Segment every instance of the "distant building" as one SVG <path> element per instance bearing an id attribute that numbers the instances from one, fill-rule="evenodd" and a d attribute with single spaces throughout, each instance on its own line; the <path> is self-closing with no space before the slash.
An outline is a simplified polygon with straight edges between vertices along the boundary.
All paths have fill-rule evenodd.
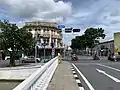
<path id="1" fill-rule="evenodd" d="M 51 55 L 51 51 L 50 50 L 52 50 L 51 44 L 53 43 L 54 44 L 54 48 L 57 50 L 60 50 L 62 47 L 62 30 L 57 28 L 58 23 L 57 25 L 57 23 L 49 22 L 25 22 L 25 27 L 28 31 L 32 33 L 34 38 L 35 38 L 36 33 L 37 35 L 37 40 L 39 48 L 39 49 L 43 49 L 42 43 L 47 43 L 46 47 L 45 47 L 47 52 L 48 48 L 49 49 Z"/>
<path id="2" fill-rule="evenodd" d="M 112 41 L 108 41 L 100 43 L 93 48 L 93 52 L 97 51 L 97 53 L 101 56 L 108 56 L 109 53 L 114 53 L 114 40 L 110 40 Z"/>

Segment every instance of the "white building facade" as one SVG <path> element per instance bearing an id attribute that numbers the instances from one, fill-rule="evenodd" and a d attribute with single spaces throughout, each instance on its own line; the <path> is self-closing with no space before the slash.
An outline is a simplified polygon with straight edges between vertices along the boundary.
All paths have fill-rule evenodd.
<path id="1" fill-rule="evenodd" d="M 43 48 L 42 43 L 46 43 L 46 45 L 47 43 L 46 48 L 52 48 L 51 45 L 51 43 L 54 43 L 54 48 L 62 48 L 62 30 L 57 28 L 57 23 L 49 22 L 26 22 L 25 24 L 25 28 L 30 32 L 32 33 L 34 38 L 35 38 L 35 37 L 37 33 L 37 39 L 39 46 L 39 48 Z"/>

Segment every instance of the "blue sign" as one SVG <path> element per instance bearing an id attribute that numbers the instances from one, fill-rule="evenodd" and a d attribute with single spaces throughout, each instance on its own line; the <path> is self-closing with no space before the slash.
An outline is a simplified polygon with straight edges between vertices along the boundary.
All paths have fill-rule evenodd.
<path id="1" fill-rule="evenodd" d="M 65 28 L 65 25 L 59 25 L 56 27 L 60 29 Z"/>
<path id="2" fill-rule="evenodd" d="M 41 43 L 42 47 L 43 46 L 49 45 L 49 43 Z"/>

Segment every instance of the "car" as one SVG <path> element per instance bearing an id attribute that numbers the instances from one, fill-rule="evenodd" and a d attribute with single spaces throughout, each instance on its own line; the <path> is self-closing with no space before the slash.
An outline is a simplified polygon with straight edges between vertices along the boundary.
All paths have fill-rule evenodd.
<path id="1" fill-rule="evenodd" d="M 10 60 L 10 56 L 6 56 L 5 59 L 6 60 Z"/>
<path id="2" fill-rule="evenodd" d="M 35 63 L 35 57 L 33 56 L 26 56 L 22 58 L 21 59 L 22 63 Z M 37 62 L 40 62 L 40 58 L 36 58 Z"/>
<path id="3" fill-rule="evenodd" d="M 108 60 L 115 61 L 120 61 L 120 55 L 115 55 L 113 54 L 108 56 Z"/>

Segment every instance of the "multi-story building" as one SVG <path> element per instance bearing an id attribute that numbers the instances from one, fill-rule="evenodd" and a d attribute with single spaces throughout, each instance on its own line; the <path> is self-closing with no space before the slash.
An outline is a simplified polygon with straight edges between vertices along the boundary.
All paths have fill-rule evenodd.
<path id="1" fill-rule="evenodd" d="M 100 56 L 106 56 L 110 53 L 108 52 L 113 53 L 114 53 L 114 40 L 110 40 L 112 41 L 108 41 L 100 43 L 93 48 L 93 51 L 97 51 Z"/>
<path id="2" fill-rule="evenodd" d="M 62 30 L 57 28 L 57 23 L 49 22 L 25 22 L 25 27 L 28 31 L 32 33 L 34 38 L 36 37 L 36 33 L 37 35 L 37 40 L 39 44 L 39 49 L 43 49 L 42 43 L 47 43 L 46 47 L 45 45 L 46 51 L 47 49 L 51 50 L 52 49 L 51 44 L 52 43 L 54 43 L 54 47 L 56 50 L 60 50 L 62 47 Z"/>

